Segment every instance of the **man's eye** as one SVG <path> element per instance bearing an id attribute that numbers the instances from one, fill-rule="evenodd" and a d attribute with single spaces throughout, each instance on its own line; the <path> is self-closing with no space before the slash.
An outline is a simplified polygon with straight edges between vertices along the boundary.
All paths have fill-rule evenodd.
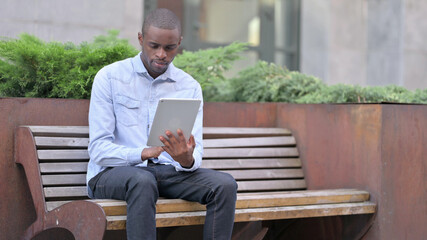
<path id="1" fill-rule="evenodd" d="M 156 45 L 151 45 L 150 47 L 154 49 L 156 49 L 160 46 Z"/>

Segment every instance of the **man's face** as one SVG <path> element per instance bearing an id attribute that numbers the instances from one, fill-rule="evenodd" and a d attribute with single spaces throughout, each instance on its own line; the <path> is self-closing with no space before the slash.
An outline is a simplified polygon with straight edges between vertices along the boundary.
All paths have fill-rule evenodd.
<path id="1" fill-rule="evenodd" d="M 182 37 L 180 35 L 178 29 L 168 30 L 150 26 L 146 32 L 143 37 L 141 33 L 138 33 L 138 37 L 142 50 L 141 58 L 143 62 L 145 67 L 150 75 L 155 78 L 164 73 L 167 69 L 169 65 L 173 60 L 177 53 L 181 42 Z"/>

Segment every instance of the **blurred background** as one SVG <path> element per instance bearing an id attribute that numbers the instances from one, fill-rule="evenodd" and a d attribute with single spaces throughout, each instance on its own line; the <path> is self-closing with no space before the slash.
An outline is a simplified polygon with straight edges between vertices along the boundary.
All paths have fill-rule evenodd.
<path id="1" fill-rule="evenodd" d="M 154 8 L 163 7 L 174 11 L 182 20 L 184 41 L 181 48 L 190 51 L 228 45 L 234 41 L 249 42 L 250 46 L 242 59 L 236 62 L 234 68 L 227 74 L 232 75 L 245 67 L 254 65 L 257 60 L 265 60 L 287 68 L 318 77 L 328 84 L 344 83 L 365 86 L 381 86 L 393 84 L 412 90 L 427 88 L 427 9 L 427 1 L 423 0 L 168 0 L 90 0 L 76 0 L 72 1 L 60 0 L 1 0 L 0 17 L 0 36 L 15 38 L 25 32 L 36 36 L 46 41 L 54 41 L 79 43 L 93 40 L 94 36 L 104 34 L 111 29 L 119 29 L 121 38 L 128 39 L 131 44 L 139 49 L 137 38 L 145 14 Z"/>

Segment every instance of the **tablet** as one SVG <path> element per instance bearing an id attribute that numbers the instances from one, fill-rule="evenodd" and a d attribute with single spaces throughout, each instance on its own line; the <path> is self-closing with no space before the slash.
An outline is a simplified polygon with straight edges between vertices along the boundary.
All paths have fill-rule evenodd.
<path id="1" fill-rule="evenodd" d="M 184 137 L 188 140 L 191 134 L 196 117 L 200 106 L 201 100 L 195 99 L 185 99 L 167 98 L 163 98 L 159 100 L 147 143 L 148 146 L 163 146 L 163 144 L 158 137 L 162 136 L 166 137 L 164 131 L 169 130 L 177 137 L 177 129 L 181 129 L 184 133 Z"/>

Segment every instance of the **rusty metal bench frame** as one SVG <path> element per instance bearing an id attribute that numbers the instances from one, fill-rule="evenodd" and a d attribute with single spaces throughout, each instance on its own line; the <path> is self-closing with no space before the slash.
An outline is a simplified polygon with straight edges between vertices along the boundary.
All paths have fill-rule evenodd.
<path id="1" fill-rule="evenodd" d="M 236 178 L 239 186 L 235 222 L 244 222 L 285 219 L 366 214 L 373 214 L 376 210 L 376 204 L 369 201 L 369 192 L 353 189 L 307 190 L 295 139 L 289 130 L 281 128 L 204 128 L 204 158 L 202 167 L 228 172 Z M 23 166 L 31 193 L 37 216 L 36 221 L 27 229 L 24 238 L 28 239 L 45 230 L 56 227 L 68 229 L 76 239 L 102 239 L 106 230 L 126 229 L 126 202 L 108 199 L 89 200 L 86 195 L 85 177 L 87 162 L 89 158 L 87 151 L 88 139 L 88 127 L 64 126 L 26 126 L 17 128 L 15 139 L 15 161 Z M 160 227 L 199 225 L 204 223 L 205 207 L 197 203 L 176 199 L 159 199 L 157 203 L 156 225 Z"/>

